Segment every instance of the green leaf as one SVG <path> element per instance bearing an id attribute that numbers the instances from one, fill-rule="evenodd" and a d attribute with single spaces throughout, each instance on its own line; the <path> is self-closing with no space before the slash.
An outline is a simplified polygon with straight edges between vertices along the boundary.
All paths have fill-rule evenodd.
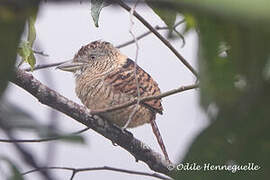
<path id="1" fill-rule="evenodd" d="M 74 143 L 85 144 L 85 140 L 83 136 L 79 135 L 65 135 L 60 137 L 63 137 L 59 140 L 71 143 Z"/>
<path id="2" fill-rule="evenodd" d="M 183 34 L 185 34 L 189 32 L 191 30 L 195 29 L 197 25 L 196 19 L 195 18 L 192 14 L 188 13 L 183 13 L 183 14 L 185 21 L 185 26 L 183 32 Z"/>
<path id="3" fill-rule="evenodd" d="M 147 0 L 146 1 L 146 2 L 149 6 L 164 22 L 169 28 L 170 30 L 170 34 L 172 31 L 173 25 L 175 24 L 177 13 L 178 12 L 174 10 L 166 7 L 162 7 L 158 5 L 158 4 L 154 2 L 156 1 L 149 0 L 151 1 Z"/>
<path id="4" fill-rule="evenodd" d="M 21 63 L 26 62 L 30 65 L 32 72 L 36 62 L 36 61 L 32 47 L 33 47 L 34 42 L 36 38 L 35 21 L 37 12 L 34 12 L 28 19 L 28 32 L 27 41 L 22 41 L 19 47 L 18 48 L 18 54 L 22 57 L 23 61 L 19 64 L 21 65 Z"/>
<path id="5" fill-rule="evenodd" d="M 36 63 L 36 61 L 33 51 L 31 51 L 30 55 L 27 61 L 28 63 L 31 67 L 31 71 L 33 71 L 33 69 Z"/>
<path id="6" fill-rule="evenodd" d="M 91 0 L 91 15 L 93 19 L 94 23 L 96 27 L 99 27 L 98 23 L 99 19 L 100 11 L 101 13 L 102 8 L 107 6 L 110 5 L 109 1 L 105 0 Z"/>
<path id="7" fill-rule="evenodd" d="M 0 157 L 0 160 L 4 161 L 8 163 L 11 171 L 11 176 L 7 179 L 10 180 L 24 180 L 24 179 L 18 168 L 16 164 L 7 157 Z"/>
<path id="8" fill-rule="evenodd" d="M 23 61 L 28 63 L 31 67 L 32 71 L 36 63 L 36 61 L 33 50 L 32 49 L 30 42 L 27 41 L 23 41 L 20 45 L 18 49 L 18 54 L 22 57 Z"/>
<path id="9" fill-rule="evenodd" d="M 29 46 L 32 47 L 33 47 L 33 44 L 36 38 L 36 34 L 35 25 L 36 14 L 28 18 L 28 35 L 27 39 L 29 43 Z"/>
<path id="10" fill-rule="evenodd" d="M 32 49 L 29 42 L 27 41 L 23 41 L 20 45 L 18 49 L 18 53 L 23 59 L 23 60 L 27 62 L 32 50 Z"/>

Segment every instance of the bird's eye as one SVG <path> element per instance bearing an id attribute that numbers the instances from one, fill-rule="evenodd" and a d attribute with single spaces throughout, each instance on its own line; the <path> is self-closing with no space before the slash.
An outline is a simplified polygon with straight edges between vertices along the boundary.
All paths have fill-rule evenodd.
<path id="1" fill-rule="evenodd" d="M 94 55 L 90 55 L 90 59 L 93 60 L 97 57 Z"/>

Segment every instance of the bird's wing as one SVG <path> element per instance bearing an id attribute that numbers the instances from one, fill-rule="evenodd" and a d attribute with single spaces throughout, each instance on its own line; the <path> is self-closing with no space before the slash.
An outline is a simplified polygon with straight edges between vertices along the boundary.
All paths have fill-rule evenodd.
<path id="1" fill-rule="evenodd" d="M 135 63 L 131 59 L 127 59 L 126 63 L 120 68 L 118 70 L 111 73 L 105 78 L 105 82 L 111 85 L 112 86 L 114 91 L 123 93 L 136 97 L 138 97 L 138 95 L 135 77 L 134 72 Z M 157 83 L 153 80 L 151 76 L 138 66 L 137 66 L 136 70 L 136 74 L 139 86 L 140 96 L 141 97 L 145 97 L 149 96 L 158 95 L 160 94 L 160 90 Z M 143 102 L 142 104 L 153 110 L 158 113 L 162 114 L 163 108 L 160 99 L 154 99 L 152 100 Z"/>

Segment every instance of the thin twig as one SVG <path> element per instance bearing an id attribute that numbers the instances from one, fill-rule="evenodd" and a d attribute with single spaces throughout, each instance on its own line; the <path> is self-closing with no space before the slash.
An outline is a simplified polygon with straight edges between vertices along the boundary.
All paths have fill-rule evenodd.
<path id="1" fill-rule="evenodd" d="M 133 110 L 129 116 L 128 120 L 127 121 L 123 127 L 123 129 L 126 129 L 132 120 L 132 119 L 139 107 L 140 101 L 140 93 L 139 84 L 137 76 L 137 68 L 138 58 L 139 48 L 138 41 L 134 33 L 133 32 L 134 21 L 133 20 L 133 14 L 135 10 L 136 6 L 138 2 L 138 0 L 137 0 L 134 5 L 132 9 L 131 7 L 130 14 L 130 27 L 129 32 L 132 36 L 135 42 L 136 46 L 135 62 L 134 71 L 134 75 L 137 91 L 137 101 L 135 107 L 134 106 Z"/>
<path id="2" fill-rule="evenodd" d="M 48 57 L 49 55 L 43 52 L 44 51 L 39 51 L 33 50 L 34 53 L 42 56 Z"/>
<path id="3" fill-rule="evenodd" d="M 172 46 L 168 40 L 167 40 L 153 27 L 140 15 L 135 11 L 133 12 L 134 16 L 140 21 L 152 32 L 170 49 L 178 58 L 196 77 L 198 77 L 198 73 L 196 71 L 179 52 Z M 123 8 L 128 11 L 132 10 L 131 9 L 130 7 L 120 0 L 113 0 L 117 3 Z"/>
<path id="4" fill-rule="evenodd" d="M 19 144 L 15 142 L 16 143 L 13 143 L 14 146 L 18 152 L 20 156 L 25 163 L 33 168 L 38 169 L 40 167 L 39 163 L 36 159 L 35 154 L 34 155 L 31 151 L 21 144 Z M 0 116 L 0 125 L 0 126 L 9 139 L 14 140 L 12 139 L 16 139 L 15 138 L 12 131 L 8 128 L 7 128 L 5 124 L 1 123 L 3 121 Z M 38 172 L 42 175 L 44 179 L 48 180 L 52 180 L 56 179 L 52 176 L 50 172 L 46 171 L 41 171 L 43 172 Z"/>
<path id="5" fill-rule="evenodd" d="M 181 20 L 172 27 L 175 33 L 177 33 L 182 40 L 183 41 L 182 48 L 185 44 L 185 40 L 182 34 L 177 31 L 176 28 L 176 27 L 185 22 L 185 20 Z M 130 40 L 126 42 L 116 46 L 116 48 L 120 48 L 119 49 L 129 45 L 135 43 L 135 40 L 133 39 L 131 40 Z M 139 40 L 149 35 L 150 34 L 154 33 L 153 32 L 149 30 L 150 31 L 145 32 L 135 38 L 138 40 Z M 158 30 L 169 30 L 170 28 L 166 26 L 165 27 L 155 26 L 155 29 Z"/>
<path id="6" fill-rule="evenodd" d="M 173 28 L 173 32 L 174 32 L 181 38 L 183 42 L 181 48 L 183 48 L 185 46 L 186 42 L 185 43 L 185 38 L 182 34 L 178 32 L 176 28 Z"/>
<path id="7" fill-rule="evenodd" d="M 174 26 L 170 29 L 174 30 L 172 31 L 175 32 L 182 40 L 183 41 L 181 47 L 184 47 L 186 43 L 185 38 L 182 34 L 178 32 L 176 28 L 181 24 L 185 22 L 185 19 L 182 19 L 182 20 L 174 24 Z M 168 27 L 164 27 L 156 26 L 155 29 L 158 30 L 167 30 L 171 28 Z"/>
<path id="8" fill-rule="evenodd" d="M 195 85 L 183 86 L 179 87 L 179 88 L 168 91 L 159 95 L 143 97 L 140 99 L 140 103 L 142 103 L 146 101 L 149 101 L 155 99 L 161 99 L 168 96 L 178 93 L 188 90 L 197 88 L 200 86 L 197 84 L 193 84 Z M 91 110 L 91 114 L 94 115 L 100 114 L 101 113 L 114 111 L 120 109 L 125 108 L 132 105 L 136 104 L 138 100 L 136 99 L 133 100 L 116 106 L 114 106 L 110 108 L 95 110 Z"/>
<path id="9" fill-rule="evenodd" d="M 37 70 L 48 68 L 54 67 L 62 64 L 68 61 L 61 61 L 63 62 L 54 63 L 50 63 L 46 64 L 36 65 L 33 69 L 34 71 Z M 183 41 L 182 48 L 185 44 L 185 40 L 182 34 L 177 31 L 176 28 L 176 27 L 184 22 L 184 20 L 181 20 L 173 26 L 173 29 L 175 33 L 177 33 L 182 40 Z M 120 48 L 119 49 L 129 45 L 135 43 L 134 37 L 133 39 L 119 45 L 115 46 L 116 48 Z M 136 39 L 139 40 L 154 32 L 152 32 L 150 30 L 146 32 L 141 34 L 142 35 L 137 36 Z M 170 28 L 166 26 L 164 27 L 156 26 L 155 29 L 158 30 L 167 30 Z M 22 69 L 28 72 L 32 70 L 31 69 L 30 67 L 28 68 Z"/>
<path id="10" fill-rule="evenodd" d="M 77 135 L 86 131 L 90 129 L 90 128 L 86 127 L 88 128 L 85 128 L 79 131 L 65 135 L 61 135 L 59 136 L 46 138 L 38 139 L 14 139 L 10 140 L 6 139 L 0 139 L 0 142 L 11 143 L 28 143 L 43 142 L 52 141 L 66 138 L 72 135 Z"/>
<path id="11" fill-rule="evenodd" d="M 183 19 L 182 20 L 178 22 L 173 25 L 173 28 L 175 28 L 186 21 L 187 20 Z"/>
<path id="12" fill-rule="evenodd" d="M 59 167 L 54 166 L 50 167 L 43 167 L 36 169 L 35 169 L 22 173 L 22 175 L 26 175 L 35 172 L 45 170 L 65 170 L 72 171 L 71 180 L 73 179 L 76 173 L 87 171 L 91 171 L 104 170 L 120 172 L 129 174 L 140 175 L 146 176 L 153 177 L 164 180 L 172 180 L 172 179 L 158 174 L 156 173 L 150 173 L 138 171 L 129 170 L 118 168 L 111 167 L 107 166 L 100 167 L 86 168 L 79 168 L 63 167 Z"/>
<path id="13" fill-rule="evenodd" d="M 48 166 L 55 158 L 56 153 L 57 143 L 53 142 L 49 143 L 47 143 L 47 144 L 44 156 L 46 157 L 45 160 L 44 166 Z M 60 113 L 59 112 L 54 110 L 55 109 L 50 109 L 48 113 L 48 116 L 47 118 L 49 121 L 47 126 L 53 130 L 57 129 L 59 118 Z M 44 78 L 44 79 L 52 88 L 55 87 L 55 81 L 54 83 L 55 78 L 52 76 L 51 71 L 47 72 L 44 71 L 40 73 Z M 39 57 L 39 62 L 43 62 L 47 63 L 49 61 L 47 58 L 43 58 L 46 56 L 42 56 L 43 52 L 41 52 L 41 57 Z M 36 47 L 39 49 L 43 49 L 41 48 L 40 47 L 40 43 L 39 41 L 35 41 Z"/>
<path id="14" fill-rule="evenodd" d="M 119 49 L 134 43 L 136 41 L 133 39 L 131 40 L 130 40 L 126 42 L 119 45 L 115 46 L 116 48 L 120 48 Z M 148 32 L 143 33 L 137 37 L 135 38 L 138 40 L 142 39 L 143 38 L 152 33 L 151 31 L 146 31 Z"/>
<path id="15" fill-rule="evenodd" d="M 37 70 L 46 68 L 50 68 L 53 67 L 58 66 L 68 61 L 63 61 L 61 62 L 55 63 L 51 63 L 39 65 L 36 65 L 33 69 L 33 70 Z M 28 72 L 32 70 L 31 69 L 29 66 L 29 68 L 21 69 Z"/>

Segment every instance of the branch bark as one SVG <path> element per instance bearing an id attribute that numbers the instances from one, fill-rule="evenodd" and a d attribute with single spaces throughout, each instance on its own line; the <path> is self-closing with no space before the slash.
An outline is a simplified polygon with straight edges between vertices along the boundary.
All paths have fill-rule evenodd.
<path id="1" fill-rule="evenodd" d="M 136 161 L 140 160 L 144 162 L 154 171 L 168 175 L 169 173 L 168 167 L 173 166 L 163 158 L 161 154 L 153 151 L 152 149 L 142 142 L 134 137 L 131 133 L 127 131 L 123 131 L 118 127 L 104 120 L 100 117 L 96 115 L 91 115 L 86 107 L 80 105 L 70 100 L 44 85 L 30 74 L 26 73 L 26 72 L 18 69 L 15 73 L 15 77 L 10 81 L 27 91 L 35 97 L 42 103 L 63 113 L 72 118 L 78 122 L 83 124 L 117 144 L 121 147 L 126 150 L 130 153 L 135 157 Z"/>

